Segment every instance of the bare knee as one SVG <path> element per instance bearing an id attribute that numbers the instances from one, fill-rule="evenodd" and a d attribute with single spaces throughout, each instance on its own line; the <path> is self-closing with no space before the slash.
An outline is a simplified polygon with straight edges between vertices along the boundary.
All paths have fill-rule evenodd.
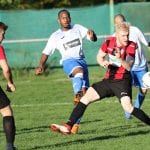
<path id="1" fill-rule="evenodd" d="M 12 108 L 9 106 L 7 106 L 5 107 L 1 109 L 0 108 L 0 113 L 1 113 L 3 117 L 8 116 L 12 116 L 13 114 Z"/>
<path id="2" fill-rule="evenodd" d="M 99 99 L 100 97 L 96 91 L 91 87 L 89 87 L 84 96 L 81 98 L 80 102 L 84 103 L 85 105 L 89 105 L 88 104 L 93 102 Z"/>
<path id="3" fill-rule="evenodd" d="M 129 96 L 125 96 L 120 99 L 121 103 L 122 106 L 125 112 L 131 113 L 132 112 L 134 108 L 132 104 L 131 99 Z"/>
<path id="4" fill-rule="evenodd" d="M 78 73 L 84 74 L 83 73 L 83 69 L 80 67 L 78 67 L 74 69 L 72 73 L 72 76 L 74 76 Z"/>

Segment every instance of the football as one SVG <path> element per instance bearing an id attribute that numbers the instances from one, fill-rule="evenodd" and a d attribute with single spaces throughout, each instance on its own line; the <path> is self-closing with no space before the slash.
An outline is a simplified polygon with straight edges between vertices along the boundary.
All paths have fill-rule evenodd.
<path id="1" fill-rule="evenodd" d="M 143 84 L 145 88 L 150 88 L 150 72 L 147 72 L 147 74 L 146 72 L 142 78 Z"/>

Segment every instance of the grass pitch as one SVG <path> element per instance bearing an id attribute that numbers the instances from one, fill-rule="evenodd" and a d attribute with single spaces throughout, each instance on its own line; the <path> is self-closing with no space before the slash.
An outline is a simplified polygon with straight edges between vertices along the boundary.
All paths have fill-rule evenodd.
<path id="1" fill-rule="evenodd" d="M 12 105 L 16 121 L 16 129 L 17 127 L 15 146 L 20 150 L 84 150 L 131 150 L 149 150 L 150 127 L 142 123 L 135 118 L 128 120 L 124 119 L 124 113 L 116 97 L 110 98 L 105 99 L 100 102 L 92 103 L 87 109 L 82 119 L 82 124 L 81 122 L 79 133 L 75 135 L 66 136 L 50 131 L 49 126 L 52 123 L 56 123 L 61 124 L 66 122 L 72 110 L 73 106 L 73 94 L 71 81 L 68 79 L 61 69 L 53 69 L 41 76 L 36 77 L 32 70 L 27 73 L 22 72 L 22 73 L 16 71 L 12 74 L 15 74 L 15 82 L 18 90 L 14 93 L 6 93 L 11 100 Z M 90 79 L 90 83 L 101 80 L 103 76 L 105 70 L 99 67 L 89 67 Z M 2 126 L 2 119 L 0 119 L 0 150 L 5 150 L 5 139 Z M 150 115 L 150 95 L 149 90 L 142 108 L 142 109 Z M 137 89 L 133 88 L 133 102 L 136 96 Z M 2 88 L 5 89 L 5 81 L 2 80 L 1 83 Z"/>

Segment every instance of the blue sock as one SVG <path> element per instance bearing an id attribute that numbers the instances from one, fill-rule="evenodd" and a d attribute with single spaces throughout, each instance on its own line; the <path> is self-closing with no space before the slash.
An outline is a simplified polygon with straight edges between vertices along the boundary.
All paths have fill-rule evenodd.
<path id="1" fill-rule="evenodd" d="M 73 89 L 75 94 L 77 94 L 80 90 L 81 92 L 83 82 L 82 78 L 78 77 L 74 77 L 72 80 L 73 84 Z"/>
<path id="2" fill-rule="evenodd" d="M 140 93 L 138 93 L 137 96 L 136 101 L 134 107 L 136 108 L 140 108 L 144 100 L 145 97 L 146 96 Z"/>

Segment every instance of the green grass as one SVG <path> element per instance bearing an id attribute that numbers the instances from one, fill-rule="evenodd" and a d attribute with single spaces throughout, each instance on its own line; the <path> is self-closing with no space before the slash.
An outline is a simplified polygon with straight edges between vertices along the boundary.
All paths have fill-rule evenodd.
<path id="1" fill-rule="evenodd" d="M 150 128 L 135 118 L 128 121 L 124 118 L 124 113 L 118 101 L 115 97 L 91 104 L 87 109 L 82 119 L 80 130 L 78 135 L 74 135 L 66 136 L 56 133 L 50 131 L 48 126 L 52 123 L 56 123 L 61 124 L 66 122 L 68 118 L 73 107 L 73 97 L 72 86 L 70 81 L 63 72 L 62 69 L 54 69 L 49 71 L 49 74 L 44 74 L 46 75 L 35 77 L 33 70 L 23 73 L 25 72 L 20 73 L 16 72 L 15 81 L 17 88 L 16 93 L 6 93 L 11 100 L 12 105 L 16 121 L 16 129 L 17 127 L 15 146 L 20 150 L 84 150 L 82 149 L 89 150 L 143 150 L 149 150 Z M 91 84 L 92 83 L 100 80 L 104 73 L 104 69 L 97 67 L 89 67 L 90 77 Z M 5 144 L 5 139 L 2 127 L 2 119 L 0 119 L 0 150 L 4 150 Z M 142 107 L 150 116 L 150 96 L 149 91 Z M 1 82 L 1 86 L 5 89 L 5 82 L 3 79 Z M 133 95 L 134 101 L 137 89 L 133 89 Z"/>

